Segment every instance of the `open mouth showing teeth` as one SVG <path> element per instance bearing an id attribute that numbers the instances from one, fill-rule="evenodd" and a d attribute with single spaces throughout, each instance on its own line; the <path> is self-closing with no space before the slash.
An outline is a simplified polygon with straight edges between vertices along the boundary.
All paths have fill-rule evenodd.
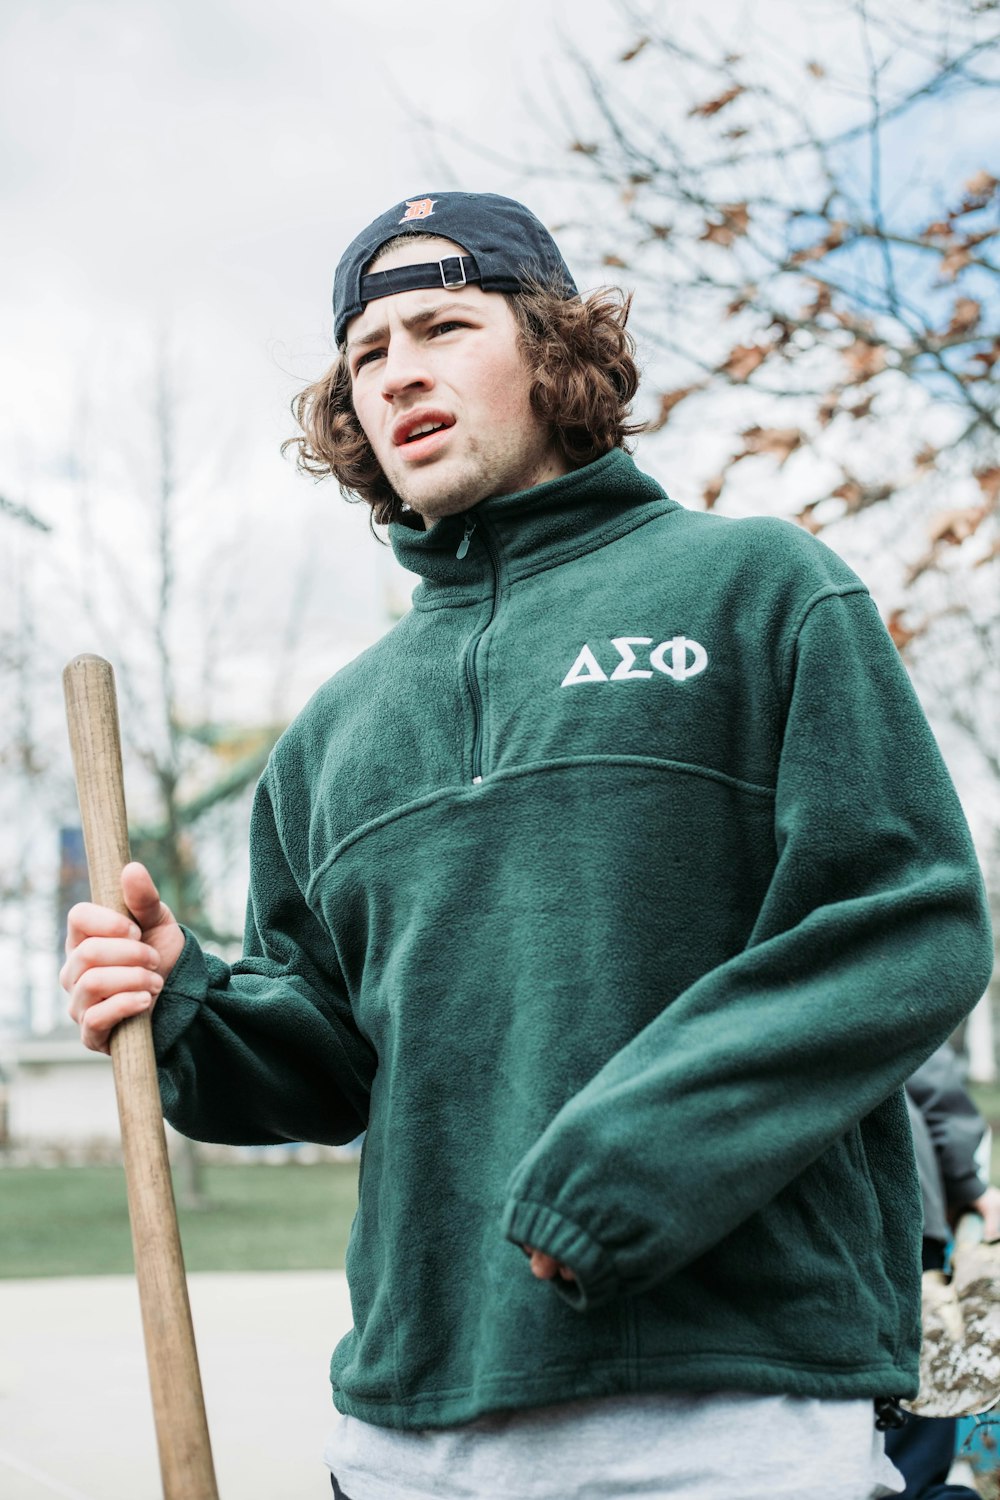
<path id="1" fill-rule="evenodd" d="M 405 442 L 410 443 L 418 439 L 440 430 L 444 430 L 447 424 L 443 423 L 427 423 L 416 428 L 406 436 Z"/>

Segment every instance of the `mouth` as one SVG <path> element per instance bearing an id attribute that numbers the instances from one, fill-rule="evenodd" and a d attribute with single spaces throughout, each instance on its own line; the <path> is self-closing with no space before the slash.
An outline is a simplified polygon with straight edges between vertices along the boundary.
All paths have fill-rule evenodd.
<path id="1" fill-rule="evenodd" d="M 421 413 L 415 413 L 397 423 L 393 433 L 393 441 L 396 447 L 408 450 L 430 450 L 437 440 L 455 424 L 455 418 L 443 412 L 430 411 Z"/>

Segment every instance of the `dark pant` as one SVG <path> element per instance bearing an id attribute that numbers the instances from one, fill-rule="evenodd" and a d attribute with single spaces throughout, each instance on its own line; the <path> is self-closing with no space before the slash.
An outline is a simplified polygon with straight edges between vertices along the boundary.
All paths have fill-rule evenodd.
<path id="1" fill-rule="evenodd" d="M 956 1437 L 956 1420 L 944 1418 L 926 1418 L 909 1414 L 903 1427 L 885 1432 L 885 1451 L 906 1480 L 906 1488 L 899 1500 L 978 1500 L 976 1492 L 964 1486 L 947 1484 L 947 1476 L 955 1457 Z"/>

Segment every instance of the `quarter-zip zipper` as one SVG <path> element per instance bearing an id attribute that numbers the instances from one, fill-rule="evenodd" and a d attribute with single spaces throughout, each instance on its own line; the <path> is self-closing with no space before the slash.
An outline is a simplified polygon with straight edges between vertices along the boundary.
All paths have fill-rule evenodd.
<path id="1" fill-rule="evenodd" d="M 470 547 L 471 539 L 476 527 L 476 523 L 466 520 L 464 533 L 456 553 L 456 558 L 462 561 L 467 555 Z"/>
<path id="2" fill-rule="evenodd" d="M 476 661 L 480 645 L 496 616 L 499 599 L 499 566 L 496 554 L 485 524 L 479 531 L 492 570 L 493 590 L 490 615 L 483 627 L 473 638 L 466 652 L 465 667 L 472 707 L 473 730 L 472 751 L 472 784 L 480 784 L 483 778 L 482 750 L 483 746 L 483 721 L 484 715 L 482 694 L 476 673 Z M 458 559 L 467 555 L 476 523 L 467 520 L 465 532 L 457 554 Z"/>

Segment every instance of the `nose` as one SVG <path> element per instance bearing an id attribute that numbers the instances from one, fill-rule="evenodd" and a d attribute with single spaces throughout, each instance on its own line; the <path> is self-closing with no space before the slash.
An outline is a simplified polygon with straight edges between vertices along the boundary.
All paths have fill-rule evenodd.
<path id="1" fill-rule="evenodd" d="M 390 402 L 405 391 L 415 389 L 430 389 L 433 381 L 419 342 L 406 334 L 395 333 L 390 340 L 382 365 L 381 376 L 381 394 L 386 401 Z"/>

